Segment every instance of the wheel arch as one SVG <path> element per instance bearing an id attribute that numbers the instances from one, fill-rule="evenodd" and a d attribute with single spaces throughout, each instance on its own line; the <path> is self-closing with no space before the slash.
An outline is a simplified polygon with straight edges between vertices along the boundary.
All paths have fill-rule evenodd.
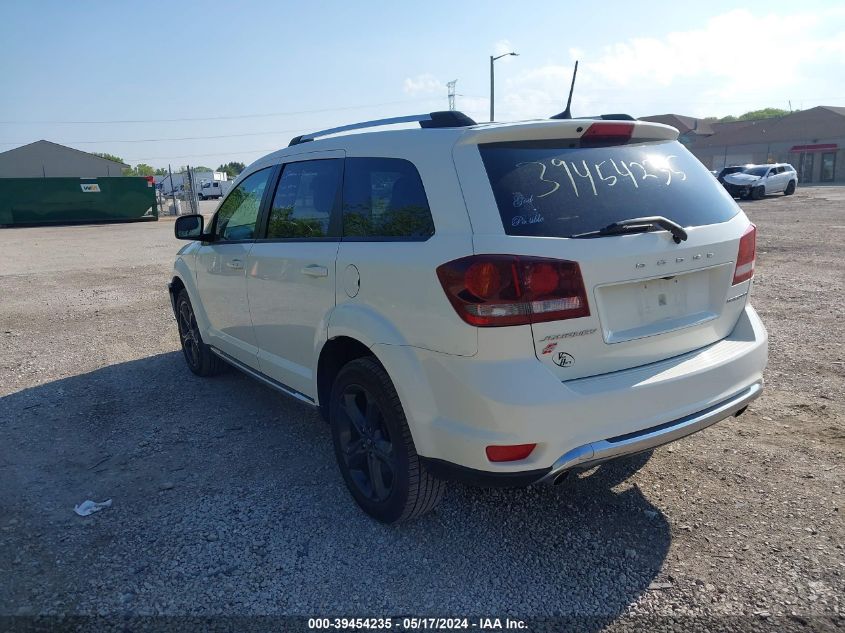
<path id="1" fill-rule="evenodd" d="M 328 420 L 328 402 L 332 383 L 342 365 L 356 357 L 348 356 L 335 370 L 335 364 L 325 361 L 326 346 L 335 341 L 328 349 L 329 354 L 338 349 L 348 354 L 350 349 L 355 353 L 373 356 L 386 371 L 400 399 L 413 440 L 420 454 L 429 454 L 430 443 L 427 430 L 436 414 L 434 397 L 416 348 L 407 341 L 397 326 L 371 306 L 354 303 L 344 303 L 336 307 L 330 315 L 327 330 L 328 339 L 324 342 L 315 355 L 318 359 L 315 375 L 315 391 L 322 416 Z M 350 347 L 334 347 L 341 343 Z"/>
<path id="2" fill-rule="evenodd" d="M 407 343 L 395 325 L 370 306 L 354 303 L 343 303 L 336 306 L 326 318 L 327 324 L 322 331 L 327 337 L 322 341 L 318 339 L 315 352 L 317 370 L 314 375 L 314 392 L 323 418 L 329 420 L 328 407 L 332 384 L 341 367 L 352 360 L 365 356 L 371 356 L 376 358 L 394 382 L 394 386 L 399 389 L 389 368 L 382 358 L 372 349 L 377 343 L 403 345 Z"/>
<path id="3" fill-rule="evenodd" d="M 171 280 L 168 285 L 175 316 L 175 303 L 179 293 L 183 289 L 186 291 L 190 300 L 201 336 L 205 337 L 208 329 L 209 322 L 203 305 L 199 298 L 194 275 L 189 266 L 182 256 L 176 260 L 172 273 Z"/>
<path id="4" fill-rule="evenodd" d="M 328 340 L 321 349 L 317 365 L 316 380 L 317 403 L 322 417 L 328 422 L 331 388 L 342 366 L 357 358 L 368 357 L 375 359 L 386 372 L 396 391 L 403 409 L 412 438 L 420 455 L 433 455 L 435 449 L 430 429 L 437 414 L 437 408 L 427 375 L 414 348 L 406 345 L 379 344 L 367 345 L 353 336 L 342 335 Z"/>
<path id="5" fill-rule="evenodd" d="M 176 301 L 180 292 L 185 289 L 185 285 L 181 278 L 177 275 L 174 275 L 168 285 L 168 289 L 172 308 L 175 318 L 176 316 Z"/>
<path id="6" fill-rule="evenodd" d="M 342 367 L 353 360 L 363 357 L 372 357 L 378 359 L 369 346 L 350 336 L 338 336 L 326 341 L 320 351 L 317 365 L 316 380 L 316 399 L 319 407 L 320 413 L 324 420 L 329 421 L 329 407 L 331 390 L 335 380 Z"/>

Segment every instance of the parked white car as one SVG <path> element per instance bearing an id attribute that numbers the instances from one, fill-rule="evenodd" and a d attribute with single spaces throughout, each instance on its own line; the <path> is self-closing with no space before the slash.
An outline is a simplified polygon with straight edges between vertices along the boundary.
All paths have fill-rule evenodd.
<path id="1" fill-rule="evenodd" d="M 348 126 L 295 138 L 289 147 L 258 160 L 242 173 L 206 228 L 200 215 L 177 218 L 176 237 L 192 241 L 177 254 L 170 290 L 186 362 L 193 373 L 209 377 L 228 363 L 272 387 L 319 409 L 330 423 L 339 469 L 355 501 L 375 519 L 390 523 L 421 515 L 437 505 L 447 479 L 510 486 L 560 482 L 569 472 L 670 442 L 741 412 L 762 392 L 768 333 L 748 301 L 754 271 L 756 228 L 705 167 L 678 142 L 675 128 L 632 120 L 573 119 L 478 125 L 460 113 L 446 112 Z M 366 127 L 417 120 L 423 128 L 366 132 Z"/>
<path id="2" fill-rule="evenodd" d="M 756 165 L 746 166 L 744 170 L 724 175 L 723 180 L 724 186 L 733 197 L 759 199 L 767 195 L 781 192 L 785 195 L 793 195 L 797 186 L 798 178 L 797 173 L 792 165 L 783 163 L 778 164 Z"/>

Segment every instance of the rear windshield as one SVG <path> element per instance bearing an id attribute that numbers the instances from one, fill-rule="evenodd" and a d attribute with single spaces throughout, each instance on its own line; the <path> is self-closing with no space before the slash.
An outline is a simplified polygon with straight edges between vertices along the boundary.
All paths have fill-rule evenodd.
<path id="1" fill-rule="evenodd" d="M 481 144 L 479 148 L 494 194 L 506 233 L 512 235 L 566 237 L 597 230 L 615 222 L 644 216 L 663 216 L 685 227 L 719 223 L 731 219 L 740 210 L 703 164 L 676 141 L 654 142 L 608 147 L 570 148 L 571 140 Z"/>

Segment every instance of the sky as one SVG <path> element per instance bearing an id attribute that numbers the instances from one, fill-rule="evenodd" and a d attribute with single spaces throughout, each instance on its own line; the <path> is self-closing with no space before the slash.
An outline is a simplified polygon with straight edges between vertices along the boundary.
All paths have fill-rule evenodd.
<path id="1" fill-rule="evenodd" d="M 517 52 L 496 62 L 496 119 L 503 121 L 548 117 L 564 108 L 574 60 L 581 60 L 572 107 L 575 116 L 621 111 L 636 116 L 674 112 L 693 116 L 722 116 L 767 107 L 804 109 L 819 105 L 845 106 L 845 6 L 836 1 L 694 2 L 574 2 L 372 1 L 162 2 L 62 1 L 17 2 L 0 0 L 0 152 L 43 138 L 86 151 L 116 154 L 131 164 L 211 166 L 234 160 L 248 163 L 287 144 L 292 136 L 358 121 L 447 109 L 447 81 L 457 79 L 457 108 L 480 122 L 489 119 L 489 55 Z"/>

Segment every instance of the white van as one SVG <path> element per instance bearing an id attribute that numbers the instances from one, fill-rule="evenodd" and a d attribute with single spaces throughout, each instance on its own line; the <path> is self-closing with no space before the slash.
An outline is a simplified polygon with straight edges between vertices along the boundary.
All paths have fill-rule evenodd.
<path id="1" fill-rule="evenodd" d="M 233 181 L 224 181 L 215 180 L 202 182 L 198 192 L 198 196 L 200 200 L 213 199 L 219 199 L 226 195 L 231 189 L 233 185 Z"/>

